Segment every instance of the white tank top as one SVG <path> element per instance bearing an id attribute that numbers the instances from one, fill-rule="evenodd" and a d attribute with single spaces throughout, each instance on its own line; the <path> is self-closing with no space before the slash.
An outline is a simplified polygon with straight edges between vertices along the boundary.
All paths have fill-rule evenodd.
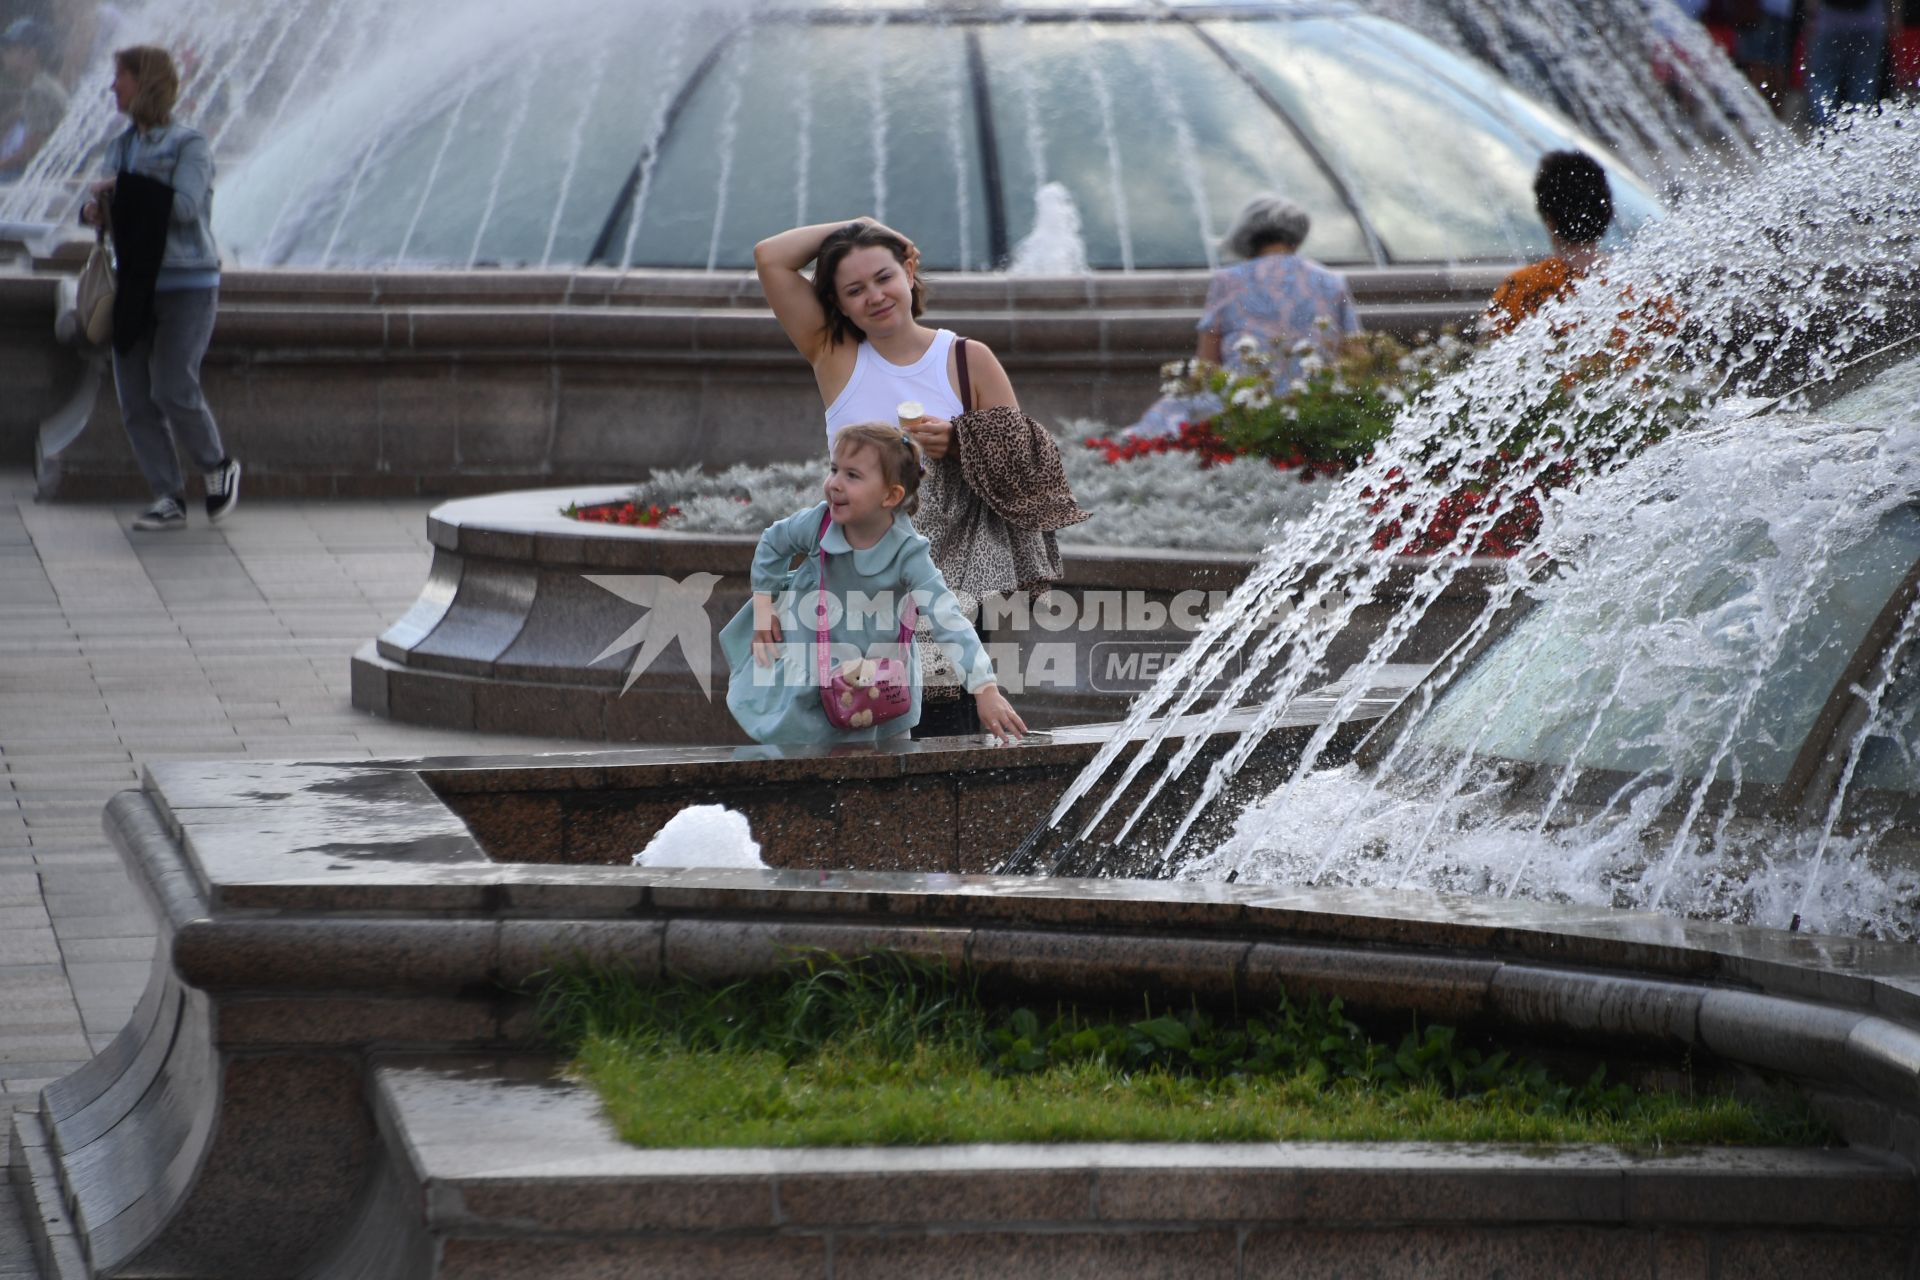
<path id="1" fill-rule="evenodd" d="M 829 449 L 836 433 L 845 426 L 867 422 L 897 424 L 897 407 L 904 401 L 918 401 L 929 415 L 950 419 L 960 414 L 962 405 L 947 376 L 948 354 L 955 337 L 952 331 L 940 329 L 922 358 L 906 366 L 891 364 L 864 341 L 858 344 L 854 369 L 846 386 L 825 412 Z"/>

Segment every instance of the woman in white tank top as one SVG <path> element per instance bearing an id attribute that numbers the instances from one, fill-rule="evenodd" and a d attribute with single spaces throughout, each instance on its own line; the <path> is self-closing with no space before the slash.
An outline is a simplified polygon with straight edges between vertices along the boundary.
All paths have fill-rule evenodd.
<path id="1" fill-rule="evenodd" d="M 766 298 L 785 332 L 813 369 L 826 414 L 828 438 L 843 425 L 867 421 L 892 422 L 901 402 L 919 402 L 927 414 L 909 429 L 929 459 L 945 458 L 951 445 L 951 420 L 962 408 L 953 333 L 920 324 L 926 290 L 919 278 L 919 253 L 910 240 L 869 218 L 792 229 L 755 245 L 755 264 Z M 1019 407 L 1010 381 L 993 353 L 980 342 L 967 342 L 972 408 Z M 812 281 L 802 270 L 818 259 Z"/>

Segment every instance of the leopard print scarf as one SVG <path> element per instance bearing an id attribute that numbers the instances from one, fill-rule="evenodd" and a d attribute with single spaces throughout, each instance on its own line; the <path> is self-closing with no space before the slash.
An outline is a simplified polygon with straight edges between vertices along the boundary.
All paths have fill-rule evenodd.
<path id="1" fill-rule="evenodd" d="M 947 457 L 928 461 L 914 526 L 930 541 L 933 561 L 968 614 L 976 617 L 983 598 L 1021 591 L 1038 600 L 1063 573 L 1055 531 L 1091 517 L 1074 502 L 1057 446 L 1045 428 L 1014 408 L 1005 406 L 964 413 L 954 420 L 954 444 Z M 956 697 L 960 679 L 934 643 L 918 644 L 927 698 Z"/>

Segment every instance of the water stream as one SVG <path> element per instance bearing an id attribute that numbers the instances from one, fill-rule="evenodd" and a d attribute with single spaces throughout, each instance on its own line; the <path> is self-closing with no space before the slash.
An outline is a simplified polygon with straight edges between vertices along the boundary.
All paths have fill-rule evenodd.
<path id="1" fill-rule="evenodd" d="M 284 6 L 236 0 L 150 0 L 129 12 L 123 31 L 185 52 L 182 113 L 215 140 L 223 188 L 216 226 L 237 261 L 465 266 L 494 260 L 566 264 L 586 254 L 579 223 L 605 218 L 610 188 L 601 168 L 638 169 L 604 260 L 626 267 L 642 260 L 655 171 L 681 86 L 717 50 L 738 77 L 749 60 L 727 46 L 775 23 L 774 41 L 793 39 L 793 7 L 762 0 L 690 5 L 681 0 L 481 0 L 452 9 L 423 0 L 303 0 Z M 1525 0 L 1366 0 L 1354 10 L 1378 12 L 1489 65 L 1567 112 L 1644 176 L 1660 183 L 1702 147 L 1740 156 L 1777 131 L 1758 95 L 1662 0 Z M 1033 191 L 1061 178 L 1059 160 L 1075 148 L 1100 148 L 1105 185 L 1073 187 L 1083 208 L 1110 202 L 1120 238 L 1120 267 L 1132 269 L 1141 252 L 1128 222 L 1141 167 L 1128 159 L 1134 92 L 1149 91 L 1163 105 L 1174 162 L 1150 180 L 1177 184 L 1201 259 L 1210 263 L 1227 215 L 1184 103 L 1194 89 L 1171 73 L 1161 44 L 1105 65 L 1118 28 L 1097 8 L 1074 20 L 1086 39 L 1085 88 L 1099 110 L 1099 139 L 1061 135 L 1042 107 L 1024 57 L 1004 68 L 1017 126 L 1000 144 L 1021 151 Z M 67 227 L 102 143 L 118 129 L 103 65 L 88 72 L 67 117 L 20 181 L 0 191 L 0 223 Z M 872 11 L 867 66 L 836 64 L 835 92 L 863 105 L 866 191 L 840 196 L 886 217 L 907 138 L 896 103 L 891 33 L 917 24 Z M 981 212 L 973 207 L 971 103 L 957 95 L 964 73 L 938 114 L 944 128 L 924 143 L 953 155 L 962 235 L 956 261 L 975 268 Z M 507 192 L 515 144 L 556 97 L 566 100 L 549 205 L 529 210 L 525 192 Z M 819 205 L 808 161 L 827 144 L 813 127 L 844 130 L 847 111 L 825 112 L 806 92 L 793 102 L 800 206 Z M 403 187 L 411 222 L 380 249 L 349 228 Z M 421 211 L 448 206 L 470 216 L 457 236 L 425 235 Z M 739 183 L 739 132 L 760 122 L 742 121 L 719 141 L 721 169 Z M 976 21 L 981 6 L 933 7 L 938 31 Z M 1179 27 L 1181 7 L 1141 6 L 1154 27 Z M 1009 30 L 1048 25 L 1013 5 L 1002 19 Z M 403 178 L 432 169 L 433 182 L 422 192 Z M 742 86 L 722 81 L 730 103 Z"/>
<path id="2" fill-rule="evenodd" d="M 1920 111 L 1855 118 L 1806 147 L 1780 147 L 1755 171 L 1702 177 L 1693 195 L 1608 263 L 1604 275 L 1502 339 L 1401 414 L 1393 437 L 1309 516 L 1280 530 L 1258 567 L 1065 794 L 1053 817 L 1085 838 L 1112 812 L 1128 815 L 1113 843 L 1124 846 L 1175 779 L 1200 767 L 1198 734 L 1160 760 L 1167 715 L 1195 714 L 1216 727 L 1238 706 L 1254 720 L 1206 770 L 1197 800 L 1160 840 L 1161 868 L 1187 877 L 1456 890 L 1662 910 L 1826 931 L 1911 936 L 1920 925 L 1920 852 L 1892 821 L 1842 821 L 1850 785 L 1884 788 L 1916 775 L 1915 674 L 1883 661 L 1851 676 L 1866 710 L 1821 760 L 1796 758 L 1847 659 L 1920 553 L 1920 347 L 1869 387 L 1819 408 L 1758 405 L 1787 386 L 1829 374 L 1912 324 L 1920 197 L 1906 177 L 1920 161 Z M 1300 694 L 1342 675 L 1341 712 L 1352 712 L 1405 636 L 1467 571 L 1492 583 L 1459 656 L 1523 594 L 1537 604 L 1444 700 L 1411 705 L 1408 727 L 1360 764 L 1323 768 L 1334 724 L 1321 728 L 1289 778 L 1241 813 L 1231 838 L 1197 855 L 1185 839 Z M 1478 462 L 1507 448 L 1512 486 L 1571 462 L 1577 480 L 1540 498 L 1540 532 L 1527 555 L 1490 562 L 1447 554 L 1400 562 L 1371 548 L 1384 518 L 1419 530 Z M 1399 572 L 1406 599 L 1357 667 L 1337 673 L 1329 658 L 1338 631 Z M 1809 772 L 1838 784 L 1831 797 L 1808 783 L 1798 814 L 1779 810 Z M 1217 704 L 1202 707 L 1199 692 L 1237 663 L 1240 674 Z M 1138 776 L 1153 784 L 1124 811 L 1117 799 Z M 1497 517 L 1480 510 L 1461 526 L 1466 541 Z M 1897 651 L 1914 617 L 1888 619 Z"/>

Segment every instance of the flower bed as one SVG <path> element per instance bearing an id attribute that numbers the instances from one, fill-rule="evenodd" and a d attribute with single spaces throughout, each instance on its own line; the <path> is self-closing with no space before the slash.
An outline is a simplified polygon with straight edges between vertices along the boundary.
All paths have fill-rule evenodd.
<path id="1" fill-rule="evenodd" d="M 1062 532 L 1062 542 L 1074 545 L 1139 546 L 1179 549 L 1259 550 L 1279 526 L 1310 511 L 1329 492 L 1326 484 L 1302 483 L 1304 473 L 1278 468 L 1264 458 L 1243 457 L 1204 463 L 1190 452 L 1146 452 L 1118 466 L 1107 463 L 1103 451 L 1076 443 L 1107 429 L 1091 422 L 1067 423 L 1069 438 L 1060 441 L 1068 480 L 1081 505 L 1094 517 Z M 823 468 L 815 463 L 780 463 L 707 473 L 695 468 L 656 471 L 617 506 L 645 514 L 658 509 L 667 528 L 684 532 L 757 534 L 773 522 L 821 500 Z"/>
<path id="2" fill-rule="evenodd" d="M 1330 345 L 1324 335 L 1278 352 L 1243 339 L 1229 368 L 1180 361 L 1165 367 L 1163 390 L 1212 415 L 1165 436 L 1114 436 L 1103 423 L 1067 422 L 1058 431 L 1067 480 L 1091 519 L 1061 532 L 1063 544 L 1256 551 L 1326 498 L 1332 486 L 1314 481 L 1351 473 L 1388 437 L 1399 414 L 1467 363 L 1474 349 L 1449 331 L 1407 347 L 1386 334 L 1360 334 Z M 1581 467 L 1565 457 L 1558 427 L 1575 384 L 1556 385 L 1506 432 L 1464 453 L 1443 449 L 1444 439 L 1473 432 L 1467 409 L 1414 452 L 1419 461 L 1391 469 L 1354 498 L 1376 522 L 1360 538 L 1383 553 L 1426 555 L 1449 551 L 1508 557 L 1524 549 L 1540 529 L 1542 496 L 1575 480 Z M 656 472 L 623 502 L 565 512 L 574 518 L 696 532 L 754 533 L 821 498 L 822 472 L 816 463 L 785 463 L 708 473 L 692 468 Z M 1585 466 L 1603 465 L 1661 435 L 1643 429 L 1607 449 L 1584 449 Z M 1596 438 L 1609 437 L 1605 413 L 1587 415 Z M 1643 388 L 1654 401 L 1668 394 L 1650 374 Z M 1444 497 L 1414 502 L 1415 488 L 1431 493 L 1437 484 Z"/>
<path id="3" fill-rule="evenodd" d="M 568 518 L 591 523 L 615 524 L 633 527 L 659 527 L 667 520 L 680 514 L 679 508 L 675 506 L 662 507 L 656 504 L 641 506 L 631 501 L 582 505 L 571 502 L 561 513 Z"/>

